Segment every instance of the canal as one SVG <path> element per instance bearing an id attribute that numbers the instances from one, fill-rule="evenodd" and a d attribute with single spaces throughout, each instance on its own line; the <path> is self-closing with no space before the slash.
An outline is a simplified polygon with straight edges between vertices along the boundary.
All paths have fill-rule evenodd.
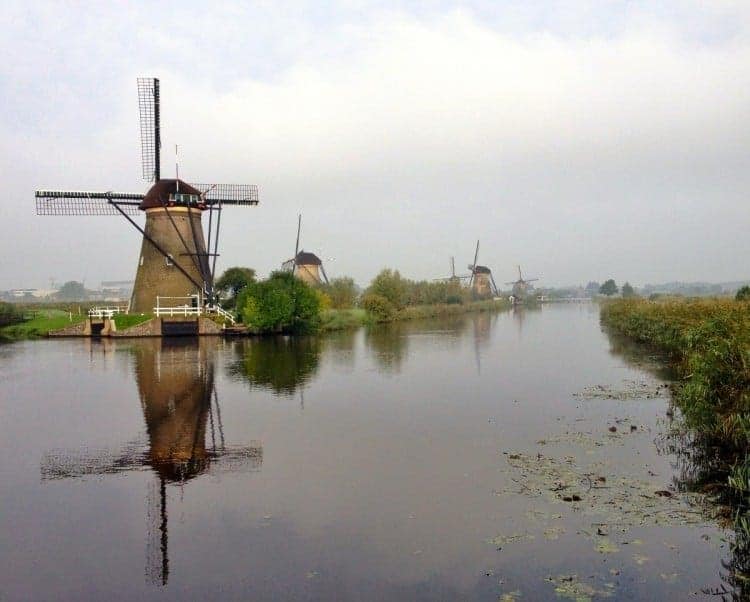
<path id="1" fill-rule="evenodd" d="M 0 528 L 0 600 L 100 599 L 491 600 L 598 599 L 639 600 L 699 598 L 724 587 L 722 562 L 730 555 L 728 537 L 705 513 L 699 499 L 680 490 L 685 468 L 673 427 L 665 378 L 651 358 L 639 356 L 601 331 L 596 304 L 570 304 L 495 314 L 477 314 L 432 321 L 415 321 L 309 338 L 31 341 L 0 345 Z"/>

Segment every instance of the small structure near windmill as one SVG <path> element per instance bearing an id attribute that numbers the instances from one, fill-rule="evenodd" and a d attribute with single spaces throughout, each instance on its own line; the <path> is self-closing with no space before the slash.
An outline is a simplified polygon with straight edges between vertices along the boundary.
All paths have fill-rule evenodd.
<path id="1" fill-rule="evenodd" d="M 143 178 L 153 184 L 146 193 L 98 192 L 39 190 L 35 193 L 37 215 L 121 215 L 141 234 L 142 240 L 135 280 L 128 310 L 132 313 L 154 313 L 158 316 L 199 316 L 205 312 L 221 312 L 217 303 L 214 281 L 222 209 L 227 206 L 252 206 L 258 204 L 258 186 L 225 184 L 189 184 L 179 179 L 179 174 L 173 179 L 161 179 L 161 128 L 159 79 L 153 78 L 138 78 Z M 132 217 L 145 212 L 145 226 L 141 227 Z M 208 212 L 208 226 L 205 236 L 201 217 Z"/>
<path id="2" fill-rule="evenodd" d="M 474 262 L 467 267 L 470 271 L 469 286 L 473 294 L 477 297 L 485 297 L 497 296 L 498 292 L 492 273 L 489 267 L 478 264 L 479 241 L 478 239 L 475 252 Z"/>
<path id="3" fill-rule="evenodd" d="M 514 305 L 525 303 L 529 298 L 534 285 L 529 284 L 538 280 L 538 278 L 524 279 L 520 266 L 517 266 L 518 272 L 518 280 L 505 283 L 507 285 L 512 285 L 512 290 L 510 300 Z"/>
<path id="4" fill-rule="evenodd" d="M 328 279 L 324 268 L 322 262 L 318 256 L 311 252 L 307 252 L 299 249 L 299 245 L 301 228 L 301 214 L 298 217 L 298 227 L 294 257 L 282 263 L 282 269 L 286 271 L 290 271 L 301 280 L 307 284 L 313 286 L 317 286 L 324 283 L 328 285 Z"/>

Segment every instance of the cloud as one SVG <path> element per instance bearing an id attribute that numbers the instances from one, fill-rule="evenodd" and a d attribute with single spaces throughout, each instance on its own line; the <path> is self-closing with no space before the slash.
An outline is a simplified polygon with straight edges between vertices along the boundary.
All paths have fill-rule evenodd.
<path id="1" fill-rule="evenodd" d="M 197 44 L 205 59 L 190 49 L 190 36 L 147 36 L 166 58 L 158 63 L 164 102 L 164 173 L 172 173 L 171 145 L 180 144 L 180 173 L 193 180 L 254 182 L 261 186 L 262 204 L 256 209 L 225 212 L 222 265 L 248 264 L 268 272 L 288 256 L 293 248 L 296 212 L 304 212 L 303 245 L 335 260 L 327 272 L 352 274 L 363 284 L 381 267 L 394 265 L 413 278 L 441 276 L 453 254 L 460 266 L 470 261 L 475 239 L 483 240 L 479 258 L 504 278 L 519 262 L 554 285 L 610 276 L 635 281 L 744 277 L 733 257 L 750 251 L 742 226 L 750 216 L 743 200 L 750 181 L 745 147 L 750 128 L 750 38 L 747 34 L 747 11 L 725 2 L 702 20 L 682 10 L 673 20 L 645 9 L 610 21 L 599 35 L 574 22 L 555 28 L 525 25 L 510 33 L 481 10 L 447 10 L 436 13 L 373 11 L 368 17 L 321 26 L 309 21 L 290 20 L 300 42 L 281 41 L 265 60 L 257 48 L 233 47 L 228 55 Z M 87 252 L 72 241 L 84 239 L 111 251 L 106 269 L 96 260 L 87 263 L 92 276 L 110 279 L 132 273 L 139 244 L 125 224 L 68 218 L 64 234 L 50 221 L 30 215 L 30 189 L 37 185 L 138 187 L 138 147 L 133 78 L 141 72 L 143 49 L 128 61 L 120 41 L 107 51 L 118 57 L 108 93 L 81 101 L 85 107 L 97 106 L 90 120 L 76 112 L 58 81 L 26 117 L 42 114 L 53 123 L 57 98 L 65 108 L 60 129 L 23 134 L 10 119 L 2 123 L 5 152 L 12 149 L 19 162 L 1 173 L 19 199 L 7 216 L 28 233 L 3 243 L 2 252 L 21 247 L 30 265 L 3 269 L 0 286 L 12 286 L 31 272 L 38 279 L 71 263 L 86 263 Z M 66 259 L 50 263 L 32 239 L 43 228 L 50 247 L 63 244 Z M 206 73 L 224 62 L 225 86 Z M 276 40 L 284 21 L 276 19 L 269 35 Z M 184 55 L 196 61 L 194 70 L 185 64 Z M 318 40 L 313 34 L 318 28 L 329 34 Z M 255 62 L 264 66 L 249 70 L 240 66 Z M 717 23 L 711 36 L 704 23 Z"/>

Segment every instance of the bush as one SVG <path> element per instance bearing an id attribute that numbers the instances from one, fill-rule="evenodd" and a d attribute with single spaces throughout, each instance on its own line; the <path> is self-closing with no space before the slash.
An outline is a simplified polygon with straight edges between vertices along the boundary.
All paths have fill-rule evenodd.
<path id="1" fill-rule="evenodd" d="M 392 307 L 396 310 L 402 309 L 407 304 L 409 293 L 409 283 L 406 279 L 402 278 L 398 270 L 384 269 L 374 278 L 366 292 L 366 295 L 373 295 L 387 300 Z"/>
<path id="2" fill-rule="evenodd" d="M 361 307 L 367 311 L 375 322 L 385 322 L 393 320 L 396 314 L 396 309 L 390 301 L 385 297 L 381 295 L 371 293 L 366 295 L 362 298 L 360 303 Z"/>
<path id="3" fill-rule="evenodd" d="M 750 300 L 750 286 L 744 284 L 737 292 L 735 298 L 738 301 L 746 301 Z"/>
<path id="4" fill-rule="evenodd" d="M 11 325 L 24 321 L 24 316 L 13 304 L 0 302 L 0 327 Z"/>
<path id="5" fill-rule="evenodd" d="M 349 309 L 354 307 L 358 295 L 357 288 L 353 279 L 348 277 L 339 277 L 331 280 L 328 284 L 324 286 L 322 290 L 327 294 L 330 299 L 331 303 L 330 307 L 334 309 Z"/>
<path id="6" fill-rule="evenodd" d="M 274 272 L 267 280 L 248 284 L 237 296 L 237 311 L 244 324 L 257 332 L 296 333 L 313 330 L 318 327 L 320 310 L 320 300 L 316 291 L 289 272 Z"/>
<path id="7" fill-rule="evenodd" d="M 215 283 L 215 287 L 217 291 L 225 300 L 222 304 L 226 310 L 235 307 L 237 296 L 244 288 L 255 281 L 255 270 L 250 268 L 242 267 L 233 267 L 227 269 Z"/>

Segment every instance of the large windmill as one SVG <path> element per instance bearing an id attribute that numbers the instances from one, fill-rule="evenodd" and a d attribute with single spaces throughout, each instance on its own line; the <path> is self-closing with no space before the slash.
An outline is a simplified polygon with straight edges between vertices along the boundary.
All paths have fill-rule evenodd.
<path id="1" fill-rule="evenodd" d="M 521 267 L 517 265 L 518 273 L 518 280 L 504 283 L 507 285 L 512 285 L 511 301 L 515 304 L 517 304 L 525 302 L 530 290 L 534 287 L 528 283 L 537 281 L 538 278 L 530 278 L 525 279 L 522 275 Z"/>
<path id="2" fill-rule="evenodd" d="M 262 465 L 263 449 L 258 441 L 246 446 L 228 445 L 225 440 L 218 396 L 215 385 L 212 351 L 208 345 L 189 341 L 185 345 L 177 339 L 153 339 L 142 342 L 134 348 L 135 372 L 148 440 L 136 439 L 117 449 L 50 450 L 43 455 L 40 464 L 41 480 L 47 484 L 63 479 L 75 479 L 134 471 L 148 470 L 154 477 L 149 485 L 147 513 L 146 574 L 148 580 L 157 585 L 166 585 L 169 576 L 168 531 L 168 486 L 182 486 L 205 473 L 216 474 L 259 471 Z"/>
<path id="3" fill-rule="evenodd" d="M 161 179 L 161 128 L 159 79 L 139 77 L 138 82 L 143 178 L 153 184 L 146 193 L 61 191 L 57 190 L 37 190 L 35 194 L 37 215 L 122 215 L 141 234 L 142 243 L 129 310 L 134 313 L 151 313 L 157 305 L 157 297 L 182 299 L 174 305 L 186 304 L 187 299 L 197 299 L 200 306 L 216 304 L 214 281 L 222 208 L 226 206 L 249 206 L 258 204 L 258 191 L 256 185 L 212 184 L 188 184 L 175 175 L 175 179 Z M 141 212 L 146 214 L 145 226 L 141 227 L 132 217 Z M 203 230 L 202 216 L 205 211 L 209 213 L 206 237 Z"/>
<path id="4" fill-rule="evenodd" d="M 474 259 L 473 263 L 467 266 L 470 271 L 469 287 L 476 296 L 480 297 L 497 296 L 498 292 L 492 273 L 489 267 L 478 264 L 479 240 L 477 240 Z"/>
<path id="5" fill-rule="evenodd" d="M 282 263 L 282 270 L 290 271 L 301 280 L 310 285 L 315 286 L 325 283 L 328 284 L 328 279 L 324 268 L 322 262 L 318 256 L 313 253 L 304 251 L 299 249 L 302 215 L 298 215 L 298 226 L 294 256 L 290 259 Z"/>

